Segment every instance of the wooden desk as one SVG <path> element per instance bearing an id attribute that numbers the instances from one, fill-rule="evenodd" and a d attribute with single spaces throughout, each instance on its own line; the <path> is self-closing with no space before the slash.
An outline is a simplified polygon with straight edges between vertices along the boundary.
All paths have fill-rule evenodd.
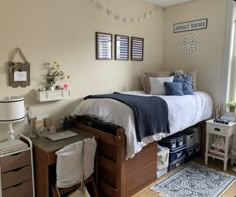
<path id="1" fill-rule="evenodd" d="M 91 134 L 81 130 L 74 128 L 70 129 L 68 129 L 77 133 L 78 133 L 78 136 L 54 142 L 45 137 L 40 137 L 34 138 L 32 139 L 33 147 L 34 158 L 35 172 L 35 176 L 36 196 L 39 197 L 49 197 L 50 195 L 50 175 L 52 174 L 50 171 L 50 167 L 51 167 L 56 164 L 56 156 L 55 152 L 60 149 L 72 143 L 93 137 Z"/>

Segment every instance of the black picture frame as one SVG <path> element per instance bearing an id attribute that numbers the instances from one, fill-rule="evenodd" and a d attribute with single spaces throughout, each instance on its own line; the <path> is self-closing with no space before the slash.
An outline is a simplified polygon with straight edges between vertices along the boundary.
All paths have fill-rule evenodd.
<path id="1" fill-rule="evenodd" d="M 121 35 L 116 34 L 115 37 L 115 60 L 129 60 L 129 36 Z"/>
<path id="2" fill-rule="evenodd" d="M 144 53 L 144 38 L 135 37 L 131 37 L 131 60 L 134 61 L 143 61 L 144 57 L 143 59 Z"/>
<path id="3" fill-rule="evenodd" d="M 98 32 L 95 33 L 96 45 L 96 60 L 112 60 L 112 45 L 113 41 L 112 38 L 112 34 L 108 33 Z"/>

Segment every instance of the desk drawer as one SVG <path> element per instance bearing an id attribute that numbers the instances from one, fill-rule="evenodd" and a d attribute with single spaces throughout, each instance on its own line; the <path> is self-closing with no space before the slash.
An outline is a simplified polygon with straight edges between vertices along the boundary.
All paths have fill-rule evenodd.
<path id="1" fill-rule="evenodd" d="M 30 180 L 25 182 L 24 182 L 15 186 L 8 188 L 2 191 L 2 196 L 5 197 L 31 197 L 33 196 L 32 181 Z"/>
<path id="2" fill-rule="evenodd" d="M 31 167 L 30 165 L 13 171 L 12 171 L 2 174 L 2 189 L 4 189 L 18 184 L 32 179 L 32 174 Z"/>
<path id="3" fill-rule="evenodd" d="M 30 164 L 31 163 L 30 154 L 30 150 L 26 151 L 23 151 L 23 152 L 11 155 L 1 158 L 1 171 L 2 173 L 16 169 Z"/>
<path id="4" fill-rule="evenodd" d="M 207 132 L 220 134 L 221 135 L 225 135 L 226 134 L 226 130 L 227 130 L 225 125 L 215 124 L 207 124 Z"/>

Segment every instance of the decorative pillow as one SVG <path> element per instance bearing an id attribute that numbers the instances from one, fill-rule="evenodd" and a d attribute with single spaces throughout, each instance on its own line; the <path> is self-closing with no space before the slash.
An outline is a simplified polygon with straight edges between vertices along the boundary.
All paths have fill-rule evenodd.
<path id="1" fill-rule="evenodd" d="M 139 80 L 140 80 L 142 90 L 146 92 L 147 93 L 146 79 L 145 75 L 141 76 L 140 76 Z"/>
<path id="2" fill-rule="evenodd" d="M 192 75 L 192 79 L 193 83 L 192 84 L 194 92 L 195 91 L 197 90 L 196 86 L 197 87 L 196 79 L 197 71 L 195 70 L 189 72 L 185 72 L 181 69 L 178 70 L 176 70 L 170 75 L 179 74 L 191 74 Z"/>
<path id="3" fill-rule="evenodd" d="M 184 95 L 183 90 L 183 86 L 182 88 L 183 84 L 180 82 L 164 82 L 164 86 L 166 91 L 166 95 L 175 95 L 180 96 Z"/>
<path id="4" fill-rule="evenodd" d="M 145 72 L 145 77 L 146 89 L 147 89 L 146 93 L 150 94 L 151 90 L 150 82 L 149 77 L 155 78 L 158 77 L 170 77 L 171 73 L 172 72 L 166 71 L 161 71 L 157 72 Z"/>
<path id="5" fill-rule="evenodd" d="M 186 95 L 193 95 L 193 91 L 192 82 L 193 84 L 192 75 L 190 74 L 174 74 L 174 80 L 172 81 L 176 82 L 180 82 L 182 83 L 183 93 Z"/>
<path id="6" fill-rule="evenodd" d="M 164 82 L 173 82 L 174 77 L 172 76 L 170 77 L 162 77 L 156 78 L 150 77 L 149 80 L 150 80 L 151 92 L 152 95 L 165 95 L 166 93 L 164 85 Z"/>

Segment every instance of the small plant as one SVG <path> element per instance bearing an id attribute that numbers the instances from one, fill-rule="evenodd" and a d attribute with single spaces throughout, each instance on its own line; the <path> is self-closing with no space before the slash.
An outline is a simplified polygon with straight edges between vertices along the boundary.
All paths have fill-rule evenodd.
<path id="1" fill-rule="evenodd" d="M 235 112 L 236 105 L 236 101 L 228 101 L 230 102 L 226 103 L 227 107 L 228 107 L 230 112 Z"/>
<path id="2" fill-rule="evenodd" d="M 55 85 L 58 80 L 62 80 L 66 77 L 68 78 L 71 76 L 65 76 L 65 73 L 64 72 L 60 70 L 60 65 L 56 62 L 58 61 L 54 61 L 52 65 L 51 66 L 49 62 L 48 65 L 48 71 L 46 75 L 46 80 L 45 84 L 46 82 L 45 88 L 48 89 L 49 89 Z"/>

